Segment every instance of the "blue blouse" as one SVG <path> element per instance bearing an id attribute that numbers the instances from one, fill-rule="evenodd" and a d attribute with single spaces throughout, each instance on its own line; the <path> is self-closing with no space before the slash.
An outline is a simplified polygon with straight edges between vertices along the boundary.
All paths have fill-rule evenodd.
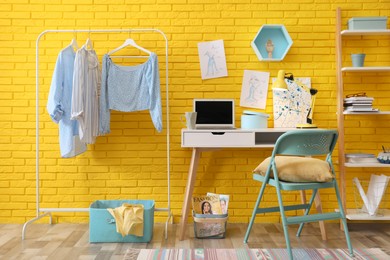
<path id="1" fill-rule="evenodd" d="M 104 55 L 102 63 L 102 73 L 99 116 L 99 135 L 109 134 L 110 130 L 110 109 L 126 112 L 145 110 L 149 109 L 152 121 L 157 131 L 162 132 L 162 115 L 160 91 L 160 82 L 157 55 L 153 52 L 145 63 L 134 66 L 121 66 L 114 63 L 108 54 Z"/>
<path id="2" fill-rule="evenodd" d="M 52 120 L 59 125 L 59 139 L 61 155 L 63 157 L 73 157 L 86 151 L 86 145 L 80 141 L 78 130 L 78 122 L 70 119 L 71 109 L 74 65 L 75 53 L 72 46 L 68 46 L 59 53 L 56 63 L 50 88 L 47 105 L 47 110 Z"/>

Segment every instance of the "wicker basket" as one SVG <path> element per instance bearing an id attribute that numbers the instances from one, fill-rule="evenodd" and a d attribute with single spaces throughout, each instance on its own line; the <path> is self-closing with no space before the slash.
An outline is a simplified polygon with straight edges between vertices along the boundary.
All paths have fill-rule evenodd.
<path id="1" fill-rule="evenodd" d="M 207 214 L 195 214 L 193 211 L 194 223 L 194 229 L 195 237 L 198 238 L 225 238 L 227 221 L 228 217 L 228 214 L 213 215 Z"/>

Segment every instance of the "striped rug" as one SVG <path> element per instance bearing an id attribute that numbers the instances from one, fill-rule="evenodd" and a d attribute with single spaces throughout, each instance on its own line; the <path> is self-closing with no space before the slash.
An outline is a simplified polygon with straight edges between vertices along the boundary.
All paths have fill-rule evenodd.
<path id="1" fill-rule="evenodd" d="M 157 249 L 138 249 L 128 248 L 124 260 L 283 260 L 288 259 L 288 254 L 286 249 L 247 249 L 243 248 L 235 249 Z M 366 248 L 362 249 L 354 249 L 355 258 L 350 257 L 347 249 L 293 249 L 294 259 L 303 260 L 331 260 L 348 259 L 359 260 L 364 259 L 381 260 L 390 259 L 390 256 L 378 248 Z"/>

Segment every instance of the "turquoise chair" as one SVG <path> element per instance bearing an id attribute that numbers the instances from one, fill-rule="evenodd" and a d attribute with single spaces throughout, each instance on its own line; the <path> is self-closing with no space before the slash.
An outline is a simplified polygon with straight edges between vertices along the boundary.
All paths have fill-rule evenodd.
<path id="1" fill-rule="evenodd" d="M 270 163 L 264 176 L 255 173 L 253 176 L 254 180 L 262 182 L 262 184 L 244 240 L 246 244 L 256 216 L 261 213 L 280 212 L 281 215 L 286 245 L 291 260 L 293 257 L 288 230 L 288 226 L 294 224 L 300 224 L 298 231 L 296 235 L 300 236 L 304 223 L 321 221 L 326 220 L 334 220 L 341 219 L 343 224 L 347 243 L 350 254 L 353 258 L 353 250 L 350 239 L 344 210 L 341 201 L 339 189 L 335 178 L 335 174 L 331 156 L 338 137 L 338 132 L 334 130 L 306 129 L 308 130 L 295 130 L 289 131 L 280 136 L 275 144 Z M 275 155 L 312 156 L 317 156 L 326 155 L 326 160 L 329 164 L 334 178 L 330 182 L 298 183 L 281 181 L 278 177 L 278 173 L 275 161 Z M 338 203 L 339 212 L 313 214 L 309 214 L 311 208 L 318 190 L 324 188 L 334 188 Z M 312 190 L 312 195 L 309 203 L 292 205 L 283 205 L 282 194 L 282 190 L 291 191 L 299 191 Z M 267 185 L 275 187 L 277 195 L 279 206 L 265 208 L 259 207 Z M 304 210 L 304 216 L 286 216 L 284 212 L 290 210 Z M 271 168 L 275 175 L 271 177 Z"/>

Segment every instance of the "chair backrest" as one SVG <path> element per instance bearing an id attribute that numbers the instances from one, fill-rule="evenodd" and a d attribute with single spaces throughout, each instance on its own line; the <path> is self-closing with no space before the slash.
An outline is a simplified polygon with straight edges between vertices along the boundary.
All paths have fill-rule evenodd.
<path id="1" fill-rule="evenodd" d="M 305 129 L 301 130 L 295 130 L 289 131 L 280 136 L 276 142 L 275 145 L 272 156 L 276 156 L 277 154 L 288 155 L 306 156 L 325 155 L 331 156 L 332 153 L 337 141 L 338 135 L 337 130 L 310 129 Z"/>

